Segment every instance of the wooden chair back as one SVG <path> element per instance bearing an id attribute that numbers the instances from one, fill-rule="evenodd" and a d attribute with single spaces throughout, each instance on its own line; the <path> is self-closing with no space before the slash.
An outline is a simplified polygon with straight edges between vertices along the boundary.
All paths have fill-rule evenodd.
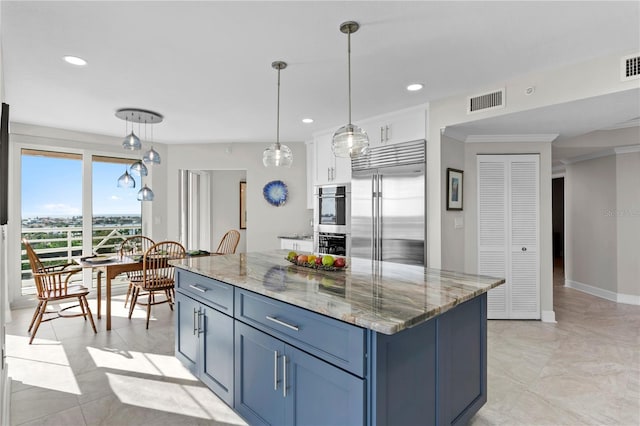
<path id="1" fill-rule="evenodd" d="M 217 254 L 234 254 L 237 248 L 238 242 L 239 244 L 240 235 L 239 231 L 235 230 L 229 230 L 222 238 L 218 247 L 215 252 Z"/>
<path id="2" fill-rule="evenodd" d="M 140 235 L 134 235 L 136 236 L 131 236 L 125 239 L 121 245 L 119 252 L 120 256 L 130 257 L 138 255 L 138 256 L 142 256 L 155 244 L 153 240 L 147 237 Z M 143 273 L 142 270 L 136 271 L 127 272 L 127 277 L 131 280 L 137 280 L 142 279 Z"/>
<path id="3" fill-rule="evenodd" d="M 69 281 L 74 274 L 80 272 L 80 268 L 73 269 L 67 268 L 73 264 L 65 264 L 45 267 L 39 257 L 26 238 L 21 240 L 25 247 L 32 271 L 36 287 L 37 295 L 39 299 L 57 298 L 66 296 Z"/>
<path id="4" fill-rule="evenodd" d="M 169 288 L 173 287 L 175 280 L 175 268 L 169 264 L 170 260 L 180 259 L 186 257 L 186 250 L 180 243 L 173 241 L 164 241 L 152 245 L 145 253 L 143 257 L 143 279 L 142 287 L 147 290 L 155 290 Z"/>

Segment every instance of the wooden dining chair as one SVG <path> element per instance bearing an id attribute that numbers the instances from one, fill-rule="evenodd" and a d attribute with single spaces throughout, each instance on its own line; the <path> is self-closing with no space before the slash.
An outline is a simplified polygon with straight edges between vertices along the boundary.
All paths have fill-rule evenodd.
<path id="1" fill-rule="evenodd" d="M 130 281 L 132 286 L 131 301 L 129 311 L 129 319 L 131 319 L 136 304 L 146 306 L 147 317 L 146 324 L 148 330 L 151 310 L 151 306 L 164 303 L 169 303 L 171 310 L 173 310 L 173 291 L 175 283 L 175 269 L 168 261 L 186 257 L 186 250 L 180 243 L 172 241 L 164 241 L 153 245 L 143 254 L 143 260 L 142 279 L 138 280 Z M 144 292 L 148 293 L 146 303 L 138 300 L 139 296 Z M 163 300 L 156 301 L 156 293 L 164 293 L 165 297 Z"/>
<path id="2" fill-rule="evenodd" d="M 73 268 L 71 263 L 52 266 L 44 266 L 42 262 L 28 241 L 24 238 L 22 242 L 25 247 L 35 281 L 38 303 L 30 324 L 28 330 L 31 334 L 29 344 L 31 344 L 41 323 L 58 318 L 66 318 L 82 316 L 89 319 L 94 333 L 98 333 L 86 298 L 90 290 L 80 284 L 69 285 L 71 277 L 82 270 L 81 268 Z M 68 314 L 63 311 L 79 306 L 77 305 L 70 306 L 54 311 L 47 311 L 48 303 L 53 302 L 60 302 L 69 299 L 78 299 L 81 313 L 73 314 Z M 55 317 L 43 318 L 47 314 L 55 314 Z"/>
<path id="3" fill-rule="evenodd" d="M 216 248 L 215 254 L 234 254 L 238 245 L 240 237 L 239 231 L 235 230 L 228 230 L 222 238 L 217 249 Z"/>
<path id="4" fill-rule="evenodd" d="M 127 257 L 138 256 L 142 257 L 149 248 L 155 244 L 153 240 L 147 237 L 140 235 L 134 235 L 136 236 L 131 236 L 125 239 L 121 245 L 119 252 L 120 256 Z M 129 283 L 125 299 L 124 306 L 125 308 L 127 304 L 133 287 L 131 282 L 136 281 L 141 281 L 143 274 L 141 270 L 128 272 L 126 273 Z"/>

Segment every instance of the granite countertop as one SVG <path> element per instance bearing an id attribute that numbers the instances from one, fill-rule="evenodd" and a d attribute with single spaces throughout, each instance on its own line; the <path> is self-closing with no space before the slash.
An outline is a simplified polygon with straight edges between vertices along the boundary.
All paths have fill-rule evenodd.
<path id="1" fill-rule="evenodd" d="M 453 272 L 408 265 L 357 258 L 347 258 L 348 267 L 344 270 L 334 271 L 324 271 L 295 265 L 285 260 L 287 250 L 272 251 L 188 258 L 170 262 L 177 267 L 196 273 L 349 323 L 385 334 L 393 334 L 428 320 L 505 282 L 504 279 Z"/>
<path id="2" fill-rule="evenodd" d="M 307 234 L 297 234 L 293 234 L 283 235 L 279 235 L 278 238 L 285 239 L 306 240 L 313 240 L 313 235 Z"/>

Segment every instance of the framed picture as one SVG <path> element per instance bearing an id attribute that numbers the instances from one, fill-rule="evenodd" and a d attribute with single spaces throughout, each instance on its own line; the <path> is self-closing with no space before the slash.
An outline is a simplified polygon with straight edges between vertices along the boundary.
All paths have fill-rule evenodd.
<path id="1" fill-rule="evenodd" d="M 239 228 L 242 229 L 246 229 L 246 221 L 247 217 L 246 206 L 246 182 L 242 181 L 240 183 L 240 216 L 239 214 L 240 219 L 240 223 Z"/>
<path id="2" fill-rule="evenodd" d="M 447 201 L 446 210 L 463 210 L 463 171 L 451 168 L 447 168 L 447 189 L 446 191 Z"/>

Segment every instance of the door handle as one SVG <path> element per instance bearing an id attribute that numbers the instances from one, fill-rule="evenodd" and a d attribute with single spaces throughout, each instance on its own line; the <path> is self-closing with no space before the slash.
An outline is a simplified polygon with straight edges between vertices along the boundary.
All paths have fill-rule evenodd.
<path id="1" fill-rule="evenodd" d="M 200 286 L 196 284 L 192 284 L 194 285 L 189 285 L 189 287 L 200 292 L 205 293 L 208 289 L 204 287 Z"/>
<path id="2" fill-rule="evenodd" d="M 386 125 L 385 128 L 385 142 L 388 142 L 389 140 L 389 125 Z"/>
<path id="3" fill-rule="evenodd" d="M 271 321 L 295 331 L 299 331 L 299 327 L 297 325 L 293 325 L 283 321 L 275 317 L 273 317 L 268 315 L 267 314 L 266 319 Z"/>
<path id="4" fill-rule="evenodd" d="M 276 351 L 274 351 L 274 390 L 277 390 L 278 378 L 277 370 L 278 364 L 278 352 Z"/>
<path id="5" fill-rule="evenodd" d="M 283 397 L 286 398 L 287 394 L 287 359 L 286 355 L 283 354 Z"/>
<path id="6" fill-rule="evenodd" d="M 205 332 L 201 329 L 201 317 L 205 316 L 205 313 L 199 309 L 198 312 L 198 318 L 197 325 L 198 335 Z"/>
<path id="7" fill-rule="evenodd" d="M 197 312 L 195 306 L 193 309 L 193 335 L 196 335 L 198 330 L 197 326 L 196 325 L 196 318 Z"/>

